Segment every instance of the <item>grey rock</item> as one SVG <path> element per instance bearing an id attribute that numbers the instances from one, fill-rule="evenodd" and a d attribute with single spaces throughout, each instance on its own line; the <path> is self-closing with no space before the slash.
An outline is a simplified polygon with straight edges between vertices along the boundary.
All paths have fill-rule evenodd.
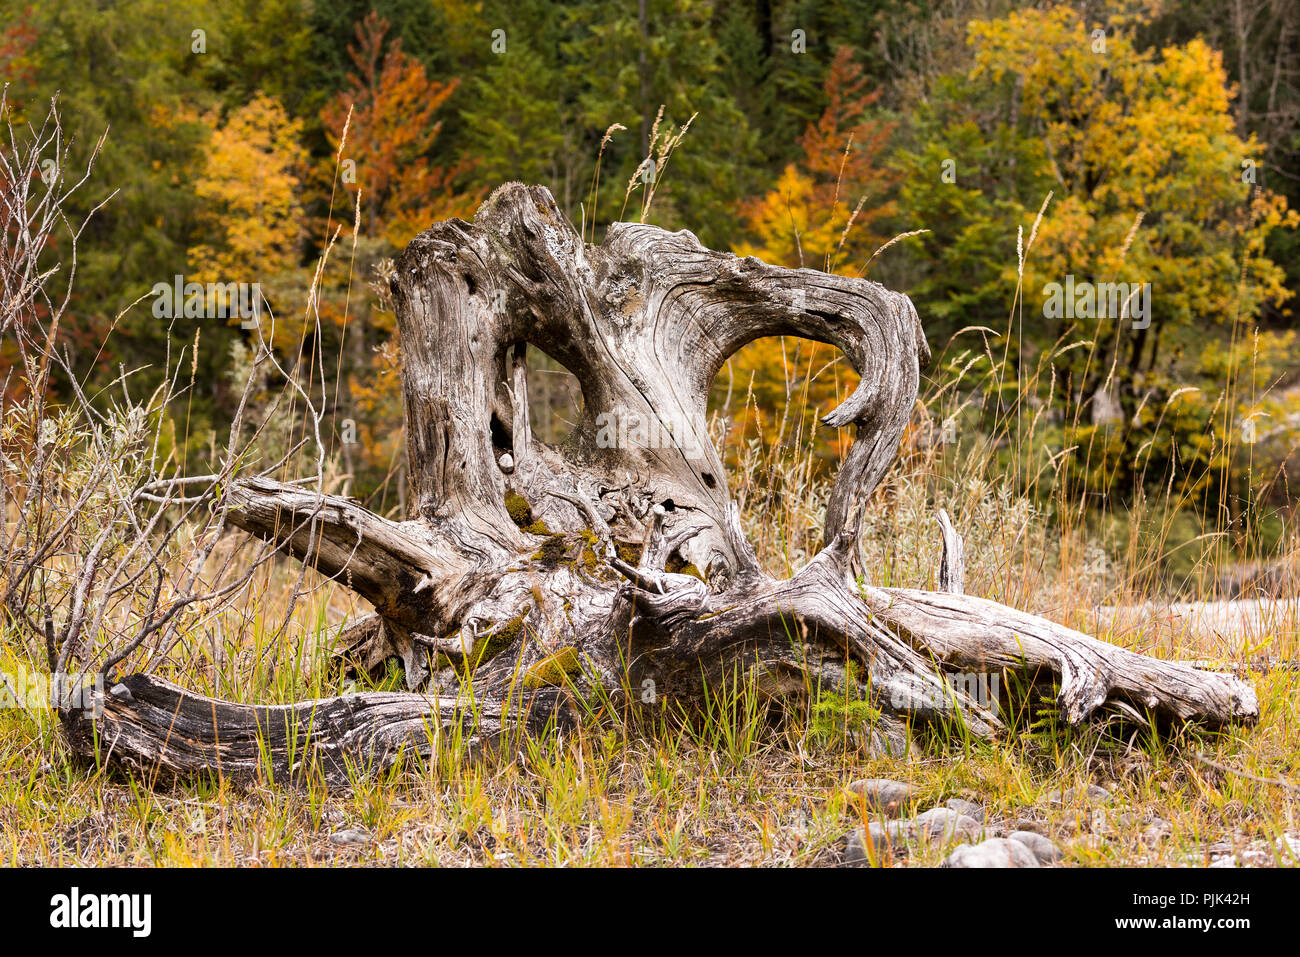
<path id="1" fill-rule="evenodd" d="M 997 868 L 1036 867 L 1040 866 L 1036 857 L 1026 846 L 1018 841 L 1002 838 L 993 838 L 974 845 L 964 845 L 955 849 L 945 860 L 945 866 L 963 868 Z"/>
<path id="2" fill-rule="evenodd" d="M 912 822 L 895 820 L 883 822 L 873 821 L 868 826 L 868 831 L 877 847 L 882 848 L 889 846 L 902 848 L 913 827 Z"/>
<path id="3" fill-rule="evenodd" d="M 959 798 L 951 798 L 946 801 L 944 806 L 961 814 L 972 818 L 982 823 L 986 821 L 986 811 L 982 806 L 972 801 Z"/>
<path id="4" fill-rule="evenodd" d="M 1258 867 L 1267 866 L 1273 863 L 1273 857 L 1269 852 L 1258 848 L 1248 848 L 1236 855 L 1239 865 L 1250 867 Z"/>
<path id="5" fill-rule="evenodd" d="M 331 834 L 329 839 L 333 843 L 341 845 L 355 845 L 369 843 L 371 839 L 370 835 L 363 830 L 353 829 L 342 829 Z"/>
<path id="6" fill-rule="evenodd" d="M 1048 804 L 1060 806 L 1083 804 L 1101 804 L 1110 803 L 1113 799 L 1109 791 L 1097 785 L 1089 785 L 1085 788 L 1074 788 L 1062 790 L 1054 790 L 1047 795 L 1046 800 Z"/>
<path id="7" fill-rule="evenodd" d="M 1063 815 L 1056 823 L 1056 834 L 1061 835 L 1078 835 L 1090 828 L 1096 828 L 1099 823 L 1104 825 L 1104 817 L 1099 821 L 1093 818 L 1085 819 L 1084 815 L 1079 813 Z"/>
<path id="8" fill-rule="evenodd" d="M 983 837 L 983 827 L 977 820 L 947 807 L 941 807 L 929 810 L 918 816 L 914 823 L 916 832 L 919 838 L 933 844 L 945 844 L 960 841 L 974 841 Z"/>
<path id="9" fill-rule="evenodd" d="M 1099 808 L 1093 815 L 1100 816 L 1112 829 L 1128 831 L 1146 824 L 1145 816 L 1135 811 L 1121 811 L 1117 813 L 1107 814 Z"/>
<path id="10" fill-rule="evenodd" d="M 1154 846 L 1158 845 L 1167 839 L 1169 835 L 1169 825 L 1162 821 L 1158 821 L 1147 826 L 1144 830 L 1142 836 L 1143 843 L 1149 846 Z"/>
<path id="11" fill-rule="evenodd" d="M 847 837 L 847 842 L 843 854 L 843 864 L 850 866 L 862 866 L 870 863 L 867 848 L 868 837 L 864 834 L 864 829 L 859 827 L 852 830 Z"/>
<path id="12" fill-rule="evenodd" d="M 1009 835 L 1009 839 L 1017 841 L 1025 845 L 1034 855 L 1040 864 L 1048 864 L 1056 862 L 1062 858 L 1062 852 L 1052 841 L 1040 834 L 1030 831 L 1014 831 Z"/>
<path id="13" fill-rule="evenodd" d="M 854 829 L 848 836 L 843 858 L 845 865 L 860 866 L 871 864 L 871 856 L 878 860 L 896 850 L 906 851 L 904 828 L 897 820 L 883 823 L 872 821 L 866 828 L 860 827 Z"/>
<path id="14" fill-rule="evenodd" d="M 846 791 L 854 803 L 864 802 L 869 809 L 881 814 L 894 815 L 915 798 L 917 788 L 912 785 L 887 779 L 861 779 L 853 782 L 847 786 Z"/>

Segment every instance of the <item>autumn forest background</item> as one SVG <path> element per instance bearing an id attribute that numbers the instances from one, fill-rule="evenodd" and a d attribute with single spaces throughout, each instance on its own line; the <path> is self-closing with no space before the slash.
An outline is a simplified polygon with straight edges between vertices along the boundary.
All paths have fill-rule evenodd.
<path id="1" fill-rule="evenodd" d="M 75 288 L 59 336 L 86 392 L 107 403 L 126 369 L 139 396 L 182 366 L 189 388 L 160 415 L 176 472 L 205 472 L 232 422 L 256 338 L 238 319 L 158 318 L 150 290 L 180 274 L 188 281 L 261 283 L 283 368 L 305 368 L 334 428 L 325 442 L 337 482 L 380 511 L 403 508 L 400 353 L 383 281 L 397 251 L 435 219 L 470 216 L 492 189 L 510 179 L 544 184 L 593 243 L 619 218 L 690 230 L 711 247 L 876 280 L 912 296 L 935 354 L 905 453 L 937 458 L 950 481 L 978 454 L 1055 522 L 1092 523 L 1099 538 L 1131 535 L 1149 519 L 1168 539 L 1147 572 L 1164 581 L 1191 569 L 1205 541 L 1243 561 L 1289 547 L 1300 419 L 1300 350 L 1295 293 L 1300 287 L 1300 8 L 1293 0 L 1141 0 L 1096 4 L 1019 3 L 996 0 L 821 2 L 658 0 L 565 3 L 426 0 L 0 1 L 0 76 L 13 129 L 40 125 L 57 95 L 71 172 L 86 165 L 106 129 L 88 186 L 70 197 L 72 221 L 94 212 L 77 243 Z M 830 348 L 772 338 L 737 354 L 715 383 L 715 407 L 734 457 L 799 458 L 811 475 L 831 470 L 849 435 L 824 434 L 814 424 L 854 383 Z M 1047 314 L 1043 287 L 1067 280 L 1151 283 L 1151 321 Z M 581 395 L 557 365 L 537 355 L 535 428 L 558 440 Z M 249 428 L 283 417 L 264 437 L 269 459 L 290 448 L 301 422 L 271 400 L 286 384 L 264 370 Z M 67 238 L 55 238 L 49 261 L 68 261 Z"/>

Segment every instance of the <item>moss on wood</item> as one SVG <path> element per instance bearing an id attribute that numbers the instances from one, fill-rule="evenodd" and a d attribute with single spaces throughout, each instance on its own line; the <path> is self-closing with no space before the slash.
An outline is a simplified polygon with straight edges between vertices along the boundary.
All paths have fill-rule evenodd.
<path id="1" fill-rule="evenodd" d="M 534 665 L 525 672 L 523 680 L 526 687 L 533 690 L 546 685 L 563 685 L 567 677 L 580 674 L 582 670 L 578 650 L 572 646 L 566 646 Z"/>
<path id="2" fill-rule="evenodd" d="M 535 522 L 530 505 L 522 496 L 512 490 L 507 490 L 505 497 L 505 503 L 507 512 L 512 521 L 519 527 L 526 529 Z"/>
<path id="3" fill-rule="evenodd" d="M 561 534 L 555 534 L 547 538 L 532 556 L 532 560 L 547 566 L 552 566 L 558 564 L 565 554 L 566 548 L 566 537 Z"/>

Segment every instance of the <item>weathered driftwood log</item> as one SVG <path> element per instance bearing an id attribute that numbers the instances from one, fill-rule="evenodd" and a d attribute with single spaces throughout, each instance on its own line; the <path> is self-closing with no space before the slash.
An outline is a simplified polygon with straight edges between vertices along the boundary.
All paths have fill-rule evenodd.
<path id="1" fill-rule="evenodd" d="M 562 689 L 544 688 L 507 700 L 491 696 L 471 703 L 452 697 L 415 695 L 405 692 L 369 692 L 279 706 L 255 706 L 232 703 L 199 695 L 148 675 L 133 674 L 103 694 L 98 718 L 66 722 L 74 749 L 84 754 L 98 754 L 151 781 L 202 772 L 225 777 L 267 776 L 283 780 L 308 770 L 337 780 L 385 767 L 401 753 L 429 757 L 445 733 L 460 732 L 462 743 L 471 748 L 509 743 L 511 730 L 539 733 L 571 727 L 573 713 L 561 702 Z"/>
<path id="2" fill-rule="evenodd" d="M 362 695 L 279 708 L 240 706 L 196 696 L 139 675 L 108 699 L 97 729 L 86 714 L 66 719 L 76 747 L 138 768 L 251 770 L 269 752 L 276 767 L 294 768 L 314 752 L 324 766 L 387 761 L 402 743 L 425 749 L 438 729 L 463 724 L 467 699 L 484 705 L 479 734 L 568 720 L 559 686 L 618 706 L 700 701 L 704 687 L 744 668 L 773 696 L 846 689 L 869 698 L 881 716 L 871 732 L 879 745 L 902 745 L 908 720 L 953 719 L 986 736 L 1002 727 L 998 715 L 946 679 L 949 672 L 1009 670 L 1059 678 L 1062 715 L 1077 724 L 1106 703 L 1217 724 L 1257 717 L 1253 689 L 1236 678 L 1140 656 L 998 603 L 961 594 L 961 539 L 943 515 L 942 592 L 860 587 L 856 545 L 861 507 L 895 458 L 930 353 L 910 299 L 870 281 L 774 266 L 705 249 L 690 232 L 616 223 L 598 248 L 584 243 L 545 189 L 510 183 L 494 192 L 471 222 L 443 221 L 414 239 L 397 261 L 391 286 L 400 329 L 412 512 L 410 521 L 390 522 L 347 500 L 264 480 L 243 481 L 229 491 L 230 521 L 352 587 L 376 612 L 344 635 L 352 660 L 368 671 L 400 658 L 411 693 Z M 726 359 L 755 338 L 796 335 L 839 347 L 862 378 L 857 389 L 822 421 L 830 427 L 856 425 L 856 438 L 835 480 L 827 511 L 823 551 L 787 581 L 765 575 L 742 531 L 721 460 L 704 425 L 709 386 Z M 528 429 L 526 349 L 540 348 L 574 372 L 583 390 L 583 417 L 562 446 L 542 444 Z"/>

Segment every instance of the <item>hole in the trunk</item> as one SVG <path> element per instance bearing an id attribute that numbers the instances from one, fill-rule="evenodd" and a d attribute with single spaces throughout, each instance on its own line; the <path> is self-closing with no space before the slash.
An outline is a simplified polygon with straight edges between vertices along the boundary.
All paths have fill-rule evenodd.
<path id="1" fill-rule="evenodd" d="M 705 581 L 705 577 L 697 566 L 686 561 L 679 550 L 674 550 L 668 557 L 665 564 L 665 570 L 672 573 L 691 575 Z"/>
<path id="2" fill-rule="evenodd" d="M 716 479 L 710 472 L 703 472 L 701 475 L 702 480 L 709 489 L 714 489 L 716 486 Z"/>
<path id="3" fill-rule="evenodd" d="M 564 443 L 582 418 L 584 406 L 581 384 L 577 378 L 559 362 L 535 346 L 529 345 L 527 352 L 529 419 L 533 435 L 540 441 L 553 445 Z"/>
<path id="4" fill-rule="evenodd" d="M 847 399 L 860 380 L 846 357 L 835 346 L 793 336 L 759 338 L 736 352 L 716 375 L 711 387 L 708 406 L 711 434 L 722 439 L 724 463 L 731 469 L 758 472 L 813 457 L 809 474 L 820 479 L 832 471 L 852 442 L 852 429 L 827 429 L 817 420 Z"/>
<path id="5" fill-rule="evenodd" d="M 820 550 L 827 492 L 842 457 L 853 443 L 853 429 L 826 429 L 818 419 L 845 401 L 860 380 L 838 347 L 797 337 L 761 337 L 735 353 L 715 376 L 710 393 L 709 428 L 727 473 L 710 476 L 716 481 L 723 478 L 742 514 L 742 522 L 762 564 L 773 574 L 789 575 Z"/>
<path id="6" fill-rule="evenodd" d="M 494 448 L 499 452 L 506 452 L 511 450 L 512 446 L 511 438 L 500 418 L 495 413 L 491 415 L 490 426 L 491 437 Z"/>

